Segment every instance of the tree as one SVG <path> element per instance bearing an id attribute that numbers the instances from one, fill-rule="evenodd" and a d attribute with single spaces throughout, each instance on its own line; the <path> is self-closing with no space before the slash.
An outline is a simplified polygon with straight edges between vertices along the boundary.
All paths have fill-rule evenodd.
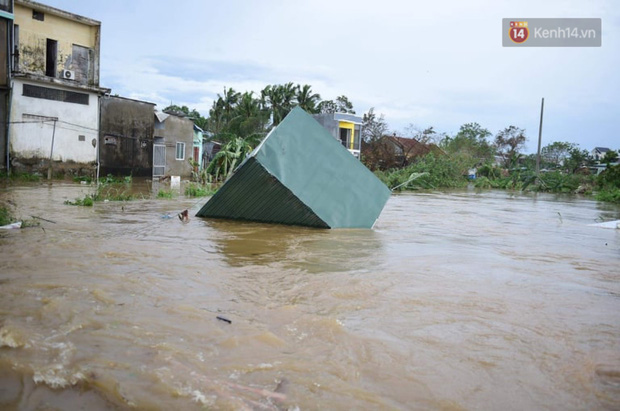
<path id="1" fill-rule="evenodd" d="M 524 148 L 527 139 L 525 135 L 525 130 L 512 125 L 503 130 L 499 131 L 495 138 L 495 146 L 498 152 L 503 155 L 506 161 L 506 166 L 515 165 L 520 155 L 519 151 Z"/>
<path id="2" fill-rule="evenodd" d="M 272 126 L 277 126 L 296 104 L 296 88 L 291 81 L 283 85 L 267 85 L 261 92 L 261 99 L 263 108 L 270 111 L 271 116 Z"/>
<path id="3" fill-rule="evenodd" d="M 608 168 L 610 167 L 610 163 L 615 162 L 618 158 L 618 152 L 617 152 L 613 150 L 608 150 L 605 154 L 601 160 L 602 163 L 606 164 Z"/>
<path id="4" fill-rule="evenodd" d="M 363 115 L 362 136 L 363 140 L 368 143 L 379 140 L 388 133 L 389 128 L 382 113 L 378 118 L 374 111 L 374 107 L 371 107 L 368 112 Z"/>
<path id="5" fill-rule="evenodd" d="M 308 113 L 313 114 L 318 113 L 318 106 L 321 99 L 320 95 L 311 91 L 311 86 L 307 84 L 303 86 L 297 85 L 296 91 L 296 95 L 297 105 Z"/>
<path id="6" fill-rule="evenodd" d="M 487 140 L 491 135 L 488 129 L 484 128 L 479 124 L 475 122 L 463 124 L 460 128 L 458 133 L 453 137 L 446 136 L 441 140 L 440 145 L 445 151 L 451 154 L 458 154 L 469 159 L 468 162 L 474 167 L 476 164 L 492 162 L 495 151 L 492 145 Z"/>
<path id="7" fill-rule="evenodd" d="M 575 146 L 570 149 L 569 153 L 569 157 L 564 161 L 564 166 L 570 173 L 574 173 L 581 168 L 585 166 L 594 165 L 594 160 L 590 153 L 586 149 L 582 150 Z"/>
<path id="8" fill-rule="evenodd" d="M 266 126 L 268 122 L 268 113 L 260 109 L 260 101 L 253 96 L 254 92 L 246 92 L 241 95 L 238 103 L 233 112 L 234 116 L 229 122 L 226 128 L 227 132 L 233 134 L 246 140 L 251 144 L 257 144 L 264 136 L 266 132 Z"/>
<path id="9" fill-rule="evenodd" d="M 224 95 L 222 96 L 218 95 L 218 100 L 221 100 L 221 106 L 223 110 L 226 119 L 229 120 L 232 118 L 233 112 L 239 102 L 241 97 L 241 93 L 237 92 L 232 88 L 228 88 L 224 87 Z"/>
<path id="10" fill-rule="evenodd" d="M 547 164 L 553 167 L 559 167 L 565 164 L 565 162 L 569 157 L 571 155 L 571 151 L 574 150 L 575 146 L 574 144 L 566 142 L 554 142 L 549 144 L 542 148 L 541 152 L 541 156 Z"/>
<path id="11" fill-rule="evenodd" d="M 353 109 L 353 105 L 346 96 L 342 95 L 333 100 L 325 100 L 319 103 L 318 107 L 319 113 L 340 113 L 355 114 L 355 111 Z"/>
<path id="12" fill-rule="evenodd" d="M 393 145 L 386 142 L 383 138 L 389 132 L 388 127 L 383 114 L 379 116 L 374 112 L 374 108 L 370 108 L 368 112 L 363 115 L 362 135 L 363 143 L 363 153 L 362 160 L 367 167 L 372 170 L 382 169 L 383 170 L 397 166 L 395 149 Z"/>

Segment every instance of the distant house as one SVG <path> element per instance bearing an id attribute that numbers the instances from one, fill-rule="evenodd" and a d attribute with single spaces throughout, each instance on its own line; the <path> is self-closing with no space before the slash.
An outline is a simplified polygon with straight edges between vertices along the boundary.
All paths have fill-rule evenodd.
<path id="1" fill-rule="evenodd" d="M 207 141 L 203 143 L 202 166 L 203 169 L 207 168 L 215 156 L 221 149 L 221 143 L 216 141 Z"/>
<path id="2" fill-rule="evenodd" d="M 109 174 L 127 176 L 151 176 L 153 172 L 153 158 L 154 104 L 152 103 L 113 96 L 105 96 L 101 100 L 99 143 L 100 153 L 99 152 L 100 176 Z"/>
<path id="3" fill-rule="evenodd" d="M 153 160 L 153 177 L 175 176 L 190 177 L 192 169 L 188 159 L 192 158 L 194 139 L 194 122 L 185 117 L 167 113 L 155 112 L 154 125 Z"/>
<path id="4" fill-rule="evenodd" d="M 423 143 L 414 138 L 409 138 L 393 136 L 384 136 L 385 141 L 393 146 L 397 157 L 405 163 L 409 163 L 414 158 L 428 154 L 431 152 L 443 152 L 436 145 L 432 144 Z"/>
<path id="5" fill-rule="evenodd" d="M 400 137 L 395 135 L 389 136 L 387 135 L 376 141 L 362 144 L 362 156 L 367 166 L 372 169 L 386 169 L 400 167 L 404 167 L 411 163 L 415 158 L 431 153 L 444 154 L 443 150 L 434 144 L 423 143 L 413 138 Z"/>
<path id="6" fill-rule="evenodd" d="M 355 157 L 359 159 L 361 154 L 361 146 L 362 118 L 351 114 L 339 113 L 324 113 L 320 114 L 314 114 L 313 117 L 316 120 L 331 133 L 334 138 L 340 141 L 342 145 L 348 149 Z"/>
<path id="7" fill-rule="evenodd" d="M 600 161 L 610 149 L 605 147 L 596 147 L 592 150 L 591 154 L 593 158 L 597 161 Z"/>
<path id="8" fill-rule="evenodd" d="M 197 168 L 200 169 L 201 167 L 202 161 L 203 140 L 204 132 L 201 128 L 194 124 L 193 131 L 193 148 L 192 157 L 193 161 L 198 164 Z"/>
<path id="9" fill-rule="evenodd" d="M 76 167 L 94 169 L 97 159 L 98 143 L 99 97 L 111 90 L 99 87 L 100 22 L 28 0 L 15 0 L 13 29 L 9 39 L 13 58 L 11 62 L 13 88 L 10 106 L 10 125 L 7 138 L 13 164 L 16 168 L 20 166 L 37 168 L 46 163 L 53 151 L 53 161 L 68 164 L 78 163 Z"/>

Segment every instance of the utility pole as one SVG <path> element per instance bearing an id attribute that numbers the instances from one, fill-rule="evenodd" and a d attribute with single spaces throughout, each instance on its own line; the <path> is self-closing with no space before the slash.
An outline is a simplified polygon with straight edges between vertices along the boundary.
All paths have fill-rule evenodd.
<path id="1" fill-rule="evenodd" d="M 540 166 L 541 143 L 542 137 L 543 116 L 544 106 L 544 98 L 543 96 L 541 104 L 540 123 L 539 128 L 538 147 L 536 161 L 536 174 L 537 178 L 539 176 Z"/>
<path id="2" fill-rule="evenodd" d="M 48 169 L 48 172 L 47 179 L 51 181 L 52 175 L 53 161 L 52 157 L 53 157 L 54 142 L 56 126 L 57 118 L 53 118 L 53 129 L 50 154 Z"/>

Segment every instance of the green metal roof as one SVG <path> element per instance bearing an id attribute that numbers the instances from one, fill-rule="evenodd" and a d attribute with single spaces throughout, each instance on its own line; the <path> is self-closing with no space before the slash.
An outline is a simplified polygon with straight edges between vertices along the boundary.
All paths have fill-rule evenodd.
<path id="1" fill-rule="evenodd" d="M 390 190 L 313 118 L 300 108 L 295 108 L 261 143 L 217 192 L 196 214 L 200 217 L 225 218 L 326 228 L 371 228 L 379 216 L 390 194 Z"/>

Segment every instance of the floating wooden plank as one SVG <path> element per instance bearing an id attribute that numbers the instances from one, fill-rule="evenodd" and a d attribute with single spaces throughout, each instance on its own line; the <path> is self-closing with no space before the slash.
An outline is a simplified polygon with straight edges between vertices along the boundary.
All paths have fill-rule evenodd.
<path id="1" fill-rule="evenodd" d="M 390 195 L 390 190 L 371 172 L 314 119 L 300 108 L 295 108 L 263 141 L 237 169 L 219 190 L 196 214 L 200 217 L 231 219 L 326 228 L 371 228 L 379 216 Z"/>

